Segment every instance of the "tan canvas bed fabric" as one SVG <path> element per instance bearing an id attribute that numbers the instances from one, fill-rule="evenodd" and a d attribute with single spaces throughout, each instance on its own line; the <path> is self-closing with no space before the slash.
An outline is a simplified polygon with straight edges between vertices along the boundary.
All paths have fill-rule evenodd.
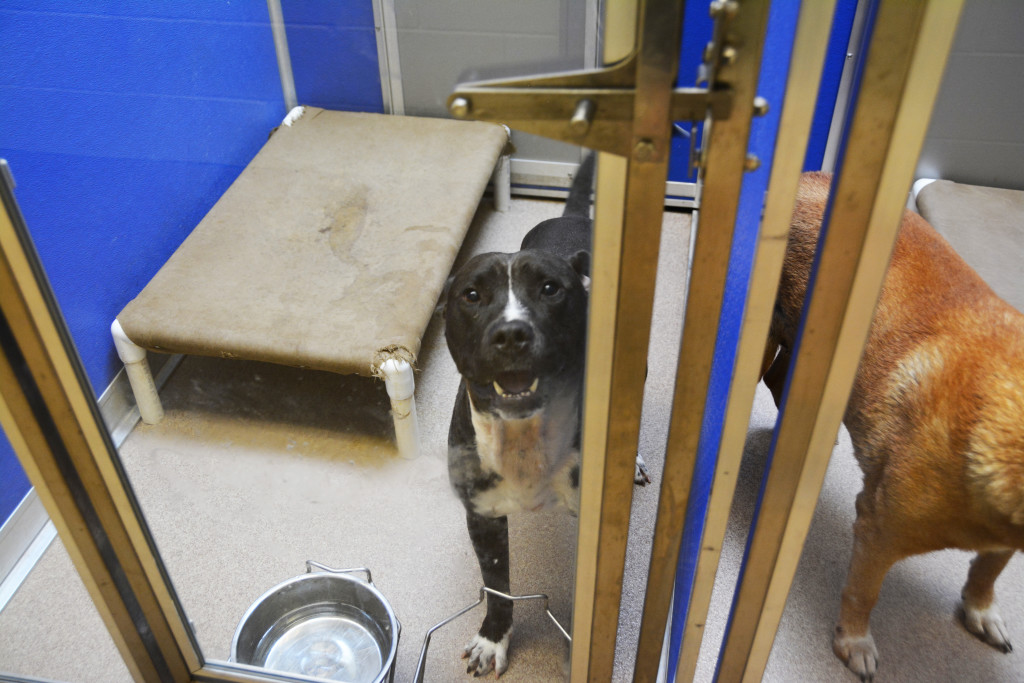
<path id="1" fill-rule="evenodd" d="M 1020 255 L 1024 253 L 1024 191 L 980 186 L 944 180 L 919 181 L 915 188 L 915 200 L 918 210 L 951 244 L 954 248 L 985 280 L 997 294 L 1019 310 L 1024 311 L 1024 292 L 1019 277 Z"/>
<path id="2" fill-rule="evenodd" d="M 350 374 L 376 375 L 383 360 L 393 357 L 413 363 L 441 290 L 482 195 L 508 139 L 504 128 L 492 124 L 332 111 L 308 107 L 300 118 L 282 125 L 141 293 L 122 310 L 116 320 L 131 343 L 152 351 L 256 360 Z"/>

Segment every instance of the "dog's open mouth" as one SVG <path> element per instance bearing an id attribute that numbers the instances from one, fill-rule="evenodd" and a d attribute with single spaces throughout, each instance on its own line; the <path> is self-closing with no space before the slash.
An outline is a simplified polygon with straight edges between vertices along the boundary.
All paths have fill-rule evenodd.
<path id="1" fill-rule="evenodd" d="M 498 375 L 493 383 L 493 388 L 499 397 L 505 399 L 515 399 L 528 397 L 536 392 L 539 385 L 539 379 L 530 373 L 524 372 L 505 372 Z"/>

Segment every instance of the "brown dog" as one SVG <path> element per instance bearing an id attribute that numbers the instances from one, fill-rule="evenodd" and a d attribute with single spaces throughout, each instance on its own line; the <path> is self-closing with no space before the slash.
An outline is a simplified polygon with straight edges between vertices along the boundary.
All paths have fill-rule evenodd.
<path id="1" fill-rule="evenodd" d="M 1015 551 L 1024 549 L 1024 316 L 998 297 L 922 217 L 906 211 L 844 418 L 865 481 L 857 500 L 853 552 L 832 649 L 863 681 L 873 678 L 878 656 L 869 628 L 869 618 L 886 573 L 895 562 L 912 555 L 947 548 L 977 550 L 962 592 L 963 620 L 969 631 L 1005 653 L 1012 649 L 994 599 L 994 582 Z M 829 174 L 809 173 L 801 179 L 766 355 L 764 379 L 778 402 L 789 363 L 831 179 Z"/>

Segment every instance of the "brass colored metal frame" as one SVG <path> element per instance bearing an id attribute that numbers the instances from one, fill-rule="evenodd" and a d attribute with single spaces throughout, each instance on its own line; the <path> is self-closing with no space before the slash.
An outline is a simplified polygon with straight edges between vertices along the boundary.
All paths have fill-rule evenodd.
<path id="1" fill-rule="evenodd" d="M 712 82 L 730 89 L 686 94 L 674 91 L 683 3 L 673 0 L 609 0 L 606 12 L 635 21 L 606 21 L 605 63 L 616 64 L 595 88 L 632 88 L 634 93 L 613 117 L 624 141 L 603 142 L 599 169 L 593 259 L 593 294 L 589 328 L 571 681 L 608 681 L 612 674 L 651 316 L 672 115 L 707 108 L 717 117 L 730 105 L 733 115 L 710 124 L 705 154 L 703 210 L 697 232 L 691 279 L 701 284 L 690 292 L 635 679 L 653 681 L 661 646 L 706 393 L 752 111 L 769 0 L 744 0 L 722 36 L 736 56 L 717 67 Z M 807 320 L 778 429 L 776 452 L 722 655 L 719 680 L 758 680 L 762 675 L 793 576 L 883 278 L 887 259 L 851 258 L 850 254 L 890 254 L 899 217 L 963 0 L 882 0 L 831 211 L 832 219 L 806 313 Z M 279 677 L 203 661 L 100 418 L 90 388 L 18 213 L 2 212 L 0 226 L 0 420 L 134 678 L 147 681 L 272 681 Z M 721 544 L 722 511 L 731 499 L 734 463 L 742 443 L 757 360 L 780 262 L 787 205 L 792 197 L 797 153 L 780 155 L 772 181 L 722 445 L 720 466 L 706 532 L 715 547 Z M 587 125 L 565 123 L 572 95 L 555 93 L 563 127 L 586 145 L 601 117 L 600 104 L 623 94 L 601 92 Z M 717 553 L 701 556 L 691 610 L 702 614 Z M 807 125 L 808 109 L 786 107 L 779 143 Z M 700 630 L 695 620 L 688 624 L 680 672 L 691 672 Z M 806 36 L 817 21 L 802 17 L 798 48 L 814 54 L 822 46 Z M 813 59 L 792 87 L 806 88 L 821 60 Z M 805 17 L 828 11 L 815 0 L 807 0 Z M 719 1 L 715 6 L 730 13 L 738 5 Z"/>
<path id="2" fill-rule="evenodd" d="M 669 116 L 682 22 L 682 4 L 673 0 L 648 0 L 638 15 L 636 51 L 635 108 L 629 146 L 634 150 L 626 160 L 603 153 L 600 160 L 595 217 L 591 301 L 604 302 L 590 307 L 581 482 L 580 526 L 578 538 L 571 681 L 607 681 L 612 675 L 637 446 L 659 245 L 671 128 Z M 624 46 L 628 42 L 621 36 L 610 38 L 606 44 Z M 606 53 L 606 62 L 622 56 Z"/>
<path id="3" fill-rule="evenodd" d="M 702 284 L 690 297 L 679 378 L 684 389 L 677 395 L 675 423 L 685 446 L 666 466 L 651 582 L 641 634 L 643 654 L 638 660 L 636 677 L 653 679 L 671 591 L 681 527 L 708 382 L 747 147 L 768 7 L 768 0 L 712 3 L 716 34 L 706 53 L 712 74 L 707 89 L 674 89 L 683 12 L 680 0 L 646 0 L 637 9 L 628 2 L 609 3 L 608 12 L 619 18 L 637 16 L 635 40 L 614 29 L 617 23 L 632 27 L 632 21 L 604 22 L 614 33 L 606 38 L 605 62 L 614 65 L 597 71 L 462 85 L 448 101 L 455 117 L 499 121 L 518 129 L 602 150 L 599 172 L 594 236 L 592 302 L 589 331 L 581 481 L 581 500 L 573 642 L 572 680 L 607 680 L 612 672 L 632 491 L 631 475 L 638 439 L 655 279 L 663 201 L 672 119 L 710 119 L 704 173 L 707 225 L 699 229 L 692 276 Z"/>
<path id="4" fill-rule="evenodd" d="M 813 513 L 835 436 L 842 418 L 893 247 L 905 200 L 962 5 L 960 0 L 880 0 L 845 152 L 830 203 L 831 220 L 819 246 L 819 263 L 808 293 L 801 339 L 795 352 L 789 385 L 777 429 L 775 449 L 719 664 L 719 681 L 759 681 L 763 674 Z"/>
<path id="5" fill-rule="evenodd" d="M 682 0 L 645 0 L 637 7 L 633 2 L 613 3 L 606 10 L 619 18 L 632 16 L 653 18 L 640 26 L 631 41 L 625 36 L 608 44 L 622 45 L 626 52 L 605 54 L 607 68 L 460 84 L 448 99 L 449 112 L 456 118 L 498 122 L 515 129 L 577 145 L 634 159 L 643 163 L 667 161 L 668 148 L 656 145 L 650 135 L 639 140 L 636 135 L 642 120 L 666 117 L 658 126 L 658 132 L 672 121 L 730 117 L 734 95 L 726 81 L 712 81 L 713 87 L 674 88 L 674 75 L 678 67 L 678 56 L 670 61 L 665 55 L 677 54 L 682 25 Z M 709 47 L 710 61 L 715 64 L 722 60 L 725 29 L 734 12 L 717 10 L 716 37 Z M 660 81 L 654 90 L 650 74 L 671 69 L 673 81 Z M 610 30 L 622 35 L 624 26 L 633 27 L 634 21 L 604 22 Z M 718 3 L 735 7 L 735 1 Z"/>
<path id="6" fill-rule="evenodd" d="M 190 673 L 200 667 L 201 659 L 116 458 L 90 388 L 14 202 L 5 185 L 2 189 L 5 209 L 0 217 L 0 420 L 30 480 L 58 530 L 68 552 L 134 678 L 165 683 L 191 680 Z"/>
<path id="7" fill-rule="evenodd" d="M 575 86 L 563 76 L 558 76 L 557 85 L 544 84 L 540 81 L 529 81 L 517 87 L 504 82 L 494 85 L 483 83 L 461 86 L 452 97 L 459 117 L 501 122 L 512 128 L 624 156 L 632 156 L 631 137 L 636 106 L 636 96 L 633 89 L 620 87 Z M 727 90 L 714 91 L 698 88 L 681 88 L 673 90 L 669 108 L 671 121 L 700 120 L 710 110 L 714 118 L 727 118 L 731 110 L 734 95 Z M 582 118 L 587 124 L 570 125 L 581 102 L 589 105 L 593 113 Z M 606 72 L 580 72 L 579 77 L 582 82 L 593 80 L 604 73 L 616 75 L 623 72 L 620 67 Z M 634 69 L 635 61 L 630 59 L 627 71 Z"/>
<path id="8" fill-rule="evenodd" d="M 581 472 L 580 543 L 575 604 L 573 680 L 609 680 L 612 671 L 642 398 L 662 213 L 674 101 L 697 98 L 688 115 L 727 104 L 727 94 L 673 93 L 682 20 L 680 0 L 649 0 L 640 12 L 633 0 L 608 3 L 609 11 L 635 15 L 641 28 L 631 62 L 632 122 L 621 149 L 629 159 L 603 154 L 600 168 L 593 271 L 596 306 L 590 322 L 591 365 L 587 373 L 588 399 L 584 439 L 589 457 Z M 0 417 L 134 678 L 160 682 L 281 680 L 261 673 L 203 661 L 97 412 L 90 389 L 19 216 L 0 225 L 0 307 L 13 335 L 0 362 Z M 609 51 L 628 43 L 622 35 L 606 40 Z"/>
<path id="9" fill-rule="evenodd" d="M 714 78 L 730 85 L 738 103 L 749 102 L 751 106 L 738 106 L 729 119 L 712 121 L 706 134 L 706 153 L 703 174 L 702 208 L 697 225 L 690 279 L 695 284 L 688 293 L 670 427 L 642 621 L 635 670 L 635 680 L 652 681 L 656 678 L 678 563 L 681 539 L 707 396 L 743 175 L 769 6 L 768 0 L 749 0 L 742 3 L 729 28 L 729 47 L 736 52 L 732 63 L 723 63 Z"/>
<path id="10" fill-rule="evenodd" d="M 783 261 L 793 204 L 802 167 L 836 0 L 802 2 L 793 48 L 766 201 L 749 286 L 731 386 L 718 451 L 714 477 L 680 652 L 675 680 L 690 681 L 694 676 L 739 470 L 748 428 L 749 418 Z M 669 452 L 679 447 L 670 443 Z M 674 427 L 671 432 L 675 437 L 679 432 Z"/>

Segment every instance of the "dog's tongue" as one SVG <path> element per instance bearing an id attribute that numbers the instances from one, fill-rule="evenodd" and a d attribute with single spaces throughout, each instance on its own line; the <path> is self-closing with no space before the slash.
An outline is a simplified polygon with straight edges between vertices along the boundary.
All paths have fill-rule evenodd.
<path id="1" fill-rule="evenodd" d="M 496 382 L 506 394 L 520 394 L 532 390 L 532 386 L 534 382 L 534 376 L 526 372 L 509 372 L 499 374 L 496 379 Z"/>

